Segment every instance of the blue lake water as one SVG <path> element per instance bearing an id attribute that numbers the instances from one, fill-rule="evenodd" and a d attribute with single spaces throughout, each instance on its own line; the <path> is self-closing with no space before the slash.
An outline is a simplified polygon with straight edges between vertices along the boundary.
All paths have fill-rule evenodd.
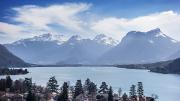
<path id="1" fill-rule="evenodd" d="M 71 85 L 74 85 L 77 79 L 81 79 L 84 84 L 84 79 L 90 78 L 91 80 L 92 81 L 96 83 L 98 88 L 102 81 L 108 82 L 107 83 L 107 84 L 112 86 L 114 90 L 116 93 L 118 88 L 122 88 L 123 92 L 125 92 L 129 93 L 129 89 L 132 84 L 136 85 L 139 81 L 143 82 L 145 94 L 149 96 L 154 93 L 158 95 L 159 97 L 158 101 L 180 101 L 180 75 L 172 74 L 162 74 L 149 72 L 145 70 L 125 69 L 113 67 L 36 67 L 34 68 L 29 68 L 27 69 L 31 72 L 29 74 L 25 75 L 20 75 L 10 76 L 14 79 L 16 79 L 28 77 L 32 77 L 34 83 L 38 85 L 46 86 L 47 80 L 48 82 L 49 77 L 54 76 L 55 76 L 58 81 L 59 85 L 62 85 L 62 83 L 69 80 Z M 2 75 L 1 78 L 3 77 Z"/>

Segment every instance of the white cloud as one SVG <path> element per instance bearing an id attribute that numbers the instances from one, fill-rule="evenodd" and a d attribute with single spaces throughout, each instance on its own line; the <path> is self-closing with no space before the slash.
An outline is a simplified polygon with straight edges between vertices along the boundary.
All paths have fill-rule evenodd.
<path id="1" fill-rule="evenodd" d="M 0 23 L 0 39 L 1 43 L 7 43 L 15 41 L 22 38 L 23 38 L 31 37 L 39 34 L 34 33 L 32 32 L 39 32 L 37 33 L 41 34 L 46 32 L 40 31 L 30 30 L 30 28 L 22 25 L 17 25 L 1 22 Z"/>
<path id="2" fill-rule="evenodd" d="M 172 37 L 177 40 L 180 40 L 180 27 L 179 29 L 180 23 L 180 14 L 176 13 L 172 11 L 166 11 L 164 12 L 163 12 L 152 14 L 146 16 L 142 16 L 130 19 L 123 18 L 119 18 L 113 17 L 105 18 L 96 22 L 95 22 L 91 25 L 91 29 L 95 31 L 96 32 L 100 33 L 104 33 L 110 36 L 112 36 L 117 39 L 117 38 L 120 39 L 129 31 L 135 30 L 140 31 L 147 31 L 155 28 L 159 28 L 166 34 Z"/>
<path id="3" fill-rule="evenodd" d="M 89 10 L 92 4 L 80 3 L 68 3 L 66 4 L 56 5 L 52 5 L 44 7 L 37 6 L 33 5 L 27 5 L 20 7 L 13 8 L 14 12 L 15 10 L 16 15 L 12 17 L 10 17 L 12 21 L 17 22 L 19 23 L 17 24 L 11 24 L 4 22 L 0 22 L 0 39 L 5 38 L 0 42 L 10 42 L 18 40 L 22 38 L 33 37 L 31 36 L 39 35 L 45 33 L 52 32 L 56 34 L 59 33 L 70 33 L 70 35 L 77 34 L 79 34 L 84 37 L 91 37 L 97 35 L 94 33 L 101 34 L 105 34 L 119 40 L 128 32 L 133 30 L 142 31 L 147 31 L 158 27 L 159 28 L 166 34 L 177 40 L 180 40 L 180 27 L 179 29 L 180 23 L 180 14 L 172 11 L 166 11 L 152 14 L 144 16 L 141 16 L 129 19 L 125 18 L 120 18 L 112 16 L 113 17 L 103 17 L 103 15 L 93 14 L 87 10 Z M 58 27 L 55 27 L 50 25 L 54 25 Z"/>
<path id="4" fill-rule="evenodd" d="M 0 22 L 0 29 L 1 27 L 0 32 L 3 33 L 12 34 L 12 33 L 16 34 L 20 32 L 22 29 L 21 27 L 15 25 L 2 22 Z"/>
<path id="5" fill-rule="evenodd" d="M 49 29 L 48 25 L 51 24 L 56 24 L 64 27 L 70 30 L 75 30 L 80 31 L 82 27 L 83 23 L 77 15 L 78 14 L 85 11 L 89 9 L 90 5 L 90 4 L 81 3 L 79 4 L 74 3 L 72 4 L 57 5 L 53 5 L 46 7 L 42 7 L 31 5 L 30 7 L 30 5 L 17 8 L 14 8 L 15 11 L 19 13 L 18 14 L 14 19 L 15 21 L 20 22 L 27 25 L 37 28 L 42 29 Z"/>
<path id="6" fill-rule="evenodd" d="M 19 7 L 13 8 L 12 9 L 14 12 L 15 10 L 15 15 L 16 16 L 10 17 L 12 21 L 20 23 L 18 24 L 11 24 L 4 22 L 0 22 L 0 33 L 4 33 L 2 34 L 0 34 L 0 37 L 5 39 L 7 40 L 1 40 L 1 43 L 11 42 L 24 38 L 30 37 L 44 33 L 52 32 L 54 33 L 59 33 L 57 32 L 56 32 L 57 28 L 56 29 L 50 26 L 51 25 L 57 25 L 58 27 L 58 29 L 67 30 L 73 32 L 80 32 L 84 30 L 83 27 L 86 24 L 81 19 L 80 13 L 82 13 L 86 11 L 90 8 L 91 4 L 81 3 L 66 3 L 68 4 L 55 5 L 51 5 L 46 7 L 42 7 L 34 5 L 27 5 Z"/>

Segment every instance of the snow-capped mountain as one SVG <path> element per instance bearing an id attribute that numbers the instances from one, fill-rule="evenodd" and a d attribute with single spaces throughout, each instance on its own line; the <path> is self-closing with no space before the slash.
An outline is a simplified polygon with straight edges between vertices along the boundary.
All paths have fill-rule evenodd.
<path id="1" fill-rule="evenodd" d="M 61 63 L 66 64 L 88 63 L 91 61 L 93 61 L 93 59 L 98 57 L 108 50 L 111 47 L 108 45 L 106 45 L 102 43 L 97 43 L 99 42 L 89 39 L 84 39 L 77 35 L 71 37 L 67 40 L 63 40 L 65 39 L 64 37 L 59 35 L 58 37 L 51 34 L 43 34 L 43 35 L 32 37 L 34 38 L 23 39 L 15 42 L 11 44 L 7 44 L 5 45 L 10 51 L 26 61 L 30 63 L 43 64 L 48 64 Z"/>
<path id="2" fill-rule="evenodd" d="M 66 38 L 62 35 L 53 35 L 49 33 L 45 34 L 44 34 L 37 36 L 33 36 L 35 37 L 20 40 L 13 43 L 14 45 L 19 44 L 23 44 L 23 42 L 28 42 L 26 41 L 31 42 L 39 42 L 37 41 L 42 42 L 49 42 L 47 41 L 51 42 L 49 41 L 56 42 L 59 44 L 61 44 L 66 41 Z"/>
<path id="3" fill-rule="evenodd" d="M 63 60 L 59 61 L 58 64 L 88 64 L 92 63 L 95 59 L 99 57 L 106 52 L 111 48 L 109 45 L 106 45 L 102 43 L 97 43 L 99 42 L 89 39 L 83 39 L 79 36 L 75 35 L 77 36 L 72 36 L 68 41 L 61 45 L 61 50 L 65 50 L 66 51 L 62 54 L 66 54 L 66 58 L 63 58 Z"/>
<path id="4" fill-rule="evenodd" d="M 34 38 L 29 38 L 20 40 L 15 42 L 11 44 L 7 44 L 5 45 L 8 49 L 9 50 L 16 55 L 26 61 L 30 63 L 41 63 L 39 64 L 48 63 L 46 64 L 53 62 L 54 60 L 52 56 L 46 54 L 51 54 L 52 51 L 57 49 L 59 46 L 60 45 L 64 43 L 63 36 L 56 37 L 51 34 L 43 34 L 43 35 L 32 37 Z"/>
<path id="5" fill-rule="evenodd" d="M 131 31 L 122 39 L 120 43 L 113 39 L 102 34 L 98 35 L 93 39 L 85 39 L 80 37 L 82 36 L 75 35 L 67 39 L 60 35 L 44 34 L 45 35 L 36 36 L 32 38 L 24 39 L 17 41 L 11 44 L 7 44 L 5 45 L 12 53 L 26 61 L 30 63 L 43 64 L 53 64 L 57 63 L 58 64 L 118 64 L 141 63 L 146 63 L 160 61 L 169 59 L 168 57 L 179 49 L 180 43 L 177 41 L 164 34 L 161 30 L 157 28 L 147 32 Z"/>
<path id="6" fill-rule="evenodd" d="M 107 37 L 107 36 L 103 34 L 100 34 L 96 36 L 93 40 L 98 42 L 99 43 L 106 44 L 104 45 L 116 46 L 118 43 L 118 41 L 113 39 L 112 37 Z"/>
<path id="7" fill-rule="evenodd" d="M 160 61 L 165 60 L 168 56 L 176 51 L 178 46 L 179 46 L 179 42 L 171 38 L 166 35 L 158 28 L 156 29 L 154 29 L 147 32 L 132 31 L 127 33 L 127 34 L 121 41 L 121 43 L 116 46 L 103 55 L 100 59 L 102 60 L 101 63 L 114 64 L 120 64 L 139 63 L 144 63 Z"/>

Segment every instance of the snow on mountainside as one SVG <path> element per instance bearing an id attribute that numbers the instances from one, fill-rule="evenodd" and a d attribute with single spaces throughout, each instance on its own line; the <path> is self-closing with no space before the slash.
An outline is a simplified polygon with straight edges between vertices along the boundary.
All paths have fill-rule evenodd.
<path id="1" fill-rule="evenodd" d="M 79 36 L 75 35 L 76 36 L 72 36 L 71 38 L 61 45 L 61 50 L 66 50 L 63 54 L 65 55 L 63 59 L 65 60 L 60 59 L 62 60 L 57 63 L 58 64 L 91 64 L 92 62 L 93 61 L 100 56 L 106 52 L 111 48 L 109 45 L 106 45 L 90 39 L 83 39 Z"/>
<path id="2" fill-rule="evenodd" d="M 118 44 L 118 41 L 113 39 L 114 38 L 108 37 L 107 36 L 103 34 L 100 34 L 96 36 L 93 40 L 99 42 L 97 43 L 102 43 L 106 45 L 114 46 Z"/>
<path id="3" fill-rule="evenodd" d="M 85 39 L 80 36 L 76 35 L 72 36 L 68 39 L 67 39 L 61 35 L 45 34 L 31 38 L 19 40 L 11 44 L 7 44 L 5 45 L 12 53 L 26 61 L 30 63 L 43 64 L 85 64 L 118 64 L 141 63 L 146 63 L 160 61 L 170 59 L 166 57 L 168 57 L 179 49 L 180 43 L 166 35 L 158 28 L 146 32 L 132 31 L 127 33 L 127 35 L 122 39 L 120 43 L 113 39 L 102 34 L 98 35 L 92 39 Z M 96 62 L 98 59 L 98 63 Z"/>
<path id="4" fill-rule="evenodd" d="M 116 46 L 106 53 L 100 58 L 102 60 L 101 63 L 114 64 L 120 64 L 139 63 L 144 63 L 160 61 L 167 59 L 168 56 L 176 51 L 179 45 L 180 45 L 178 41 L 176 41 L 163 33 L 159 28 L 155 29 L 154 29 L 147 32 L 132 31 L 127 33 L 127 35 L 122 39 L 121 43 Z"/>
<path id="5" fill-rule="evenodd" d="M 53 56 L 51 55 L 50 54 L 59 47 L 59 45 L 63 44 L 64 42 L 64 37 L 62 36 L 58 36 L 58 37 L 51 34 L 43 34 L 43 35 L 32 37 L 34 38 L 29 38 L 20 40 L 15 42 L 11 44 L 5 44 L 6 48 L 14 54 L 26 61 L 30 63 L 35 63 L 42 64 L 46 63 L 48 64 L 54 62 Z M 47 55 L 48 54 L 50 55 Z"/>
<path id="6" fill-rule="evenodd" d="M 91 60 L 92 62 L 94 58 L 97 58 L 109 49 L 110 49 L 110 46 L 102 43 L 98 43 L 97 41 L 89 39 L 84 39 L 77 35 L 75 35 L 71 37 L 67 40 L 63 40 L 66 38 L 62 37 L 64 36 L 58 35 L 59 37 L 49 34 L 43 34 L 43 35 L 32 37 L 34 38 L 23 39 L 15 42 L 11 44 L 7 44 L 5 45 L 10 51 L 26 61 L 30 63 L 45 64 L 49 64 L 60 63 L 60 62 L 65 64 L 70 63 L 90 63 Z"/>
<path id="7" fill-rule="evenodd" d="M 154 41 L 160 41 L 164 40 L 165 42 L 165 40 L 169 42 L 178 43 L 178 41 L 177 41 L 174 39 L 173 39 L 170 37 L 166 35 L 158 28 L 151 30 L 147 32 L 132 31 L 127 33 L 126 38 L 127 40 L 128 36 L 130 38 L 135 38 L 140 37 L 145 39 L 151 43 L 154 43 Z"/>
<path id="8" fill-rule="evenodd" d="M 70 45 L 74 45 L 76 43 L 81 41 L 82 40 L 81 36 L 77 35 L 73 35 L 75 36 L 71 36 L 66 42 L 67 43 Z"/>
<path id="9" fill-rule="evenodd" d="M 19 44 L 23 44 L 26 45 L 23 43 L 28 41 L 29 42 L 37 41 L 42 42 L 53 41 L 58 43 L 56 44 L 61 44 L 65 41 L 66 41 L 65 37 L 61 35 L 53 35 L 49 33 L 45 34 L 44 34 L 37 36 L 33 36 L 35 37 L 20 40 L 13 43 L 14 45 Z"/>

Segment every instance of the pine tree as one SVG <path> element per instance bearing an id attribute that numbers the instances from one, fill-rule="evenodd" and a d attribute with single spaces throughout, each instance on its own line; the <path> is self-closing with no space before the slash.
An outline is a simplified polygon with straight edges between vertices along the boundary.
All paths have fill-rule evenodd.
<path id="1" fill-rule="evenodd" d="M 47 84 L 47 89 L 52 93 L 53 92 L 57 93 L 58 88 L 59 86 L 57 81 L 55 77 L 56 76 L 54 76 L 50 78 Z"/>
<path id="2" fill-rule="evenodd" d="M 108 101 L 113 101 L 113 94 L 112 87 L 110 86 L 108 94 Z"/>
<path id="3" fill-rule="evenodd" d="M 130 89 L 130 94 L 129 94 L 131 98 L 136 98 L 136 86 L 134 85 L 132 85 Z"/>
<path id="4" fill-rule="evenodd" d="M 58 101 L 68 101 L 68 86 L 67 82 L 64 82 L 61 93 L 58 98 Z"/>
<path id="5" fill-rule="evenodd" d="M 85 81 L 84 87 L 83 88 L 85 92 L 89 93 L 88 88 L 89 90 L 89 86 L 91 82 L 89 78 L 88 77 Z"/>
<path id="6" fill-rule="evenodd" d="M 25 91 L 31 91 L 32 85 L 32 79 L 30 78 L 25 78 L 24 83 L 25 87 Z"/>
<path id="7" fill-rule="evenodd" d="M 143 101 L 143 97 L 144 93 L 143 86 L 142 82 L 138 82 L 138 90 L 137 88 L 138 96 L 140 101 Z"/>
<path id="8" fill-rule="evenodd" d="M 12 82 L 12 80 L 10 76 L 7 76 L 6 79 L 6 88 L 11 88 L 13 80 Z"/>
<path id="9" fill-rule="evenodd" d="M 92 82 L 91 82 L 88 87 L 88 93 L 91 94 L 96 93 L 97 90 L 97 86 Z"/>
<path id="10" fill-rule="evenodd" d="M 108 84 L 107 86 L 106 82 L 102 82 L 101 86 L 100 87 L 99 93 L 103 92 L 101 93 L 107 93 L 108 89 Z"/>
<path id="11" fill-rule="evenodd" d="M 4 79 L 0 79 L 0 89 L 1 91 L 5 91 L 6 87 L 6 80 Z"/>
<path id="12" fill-rule="evenodd" d="M 79 95 L 82 94 L 83 94 L 83 90 L 81 80 L 77 80 L 75 87 L 74 99 L 75 98 Z"/>

